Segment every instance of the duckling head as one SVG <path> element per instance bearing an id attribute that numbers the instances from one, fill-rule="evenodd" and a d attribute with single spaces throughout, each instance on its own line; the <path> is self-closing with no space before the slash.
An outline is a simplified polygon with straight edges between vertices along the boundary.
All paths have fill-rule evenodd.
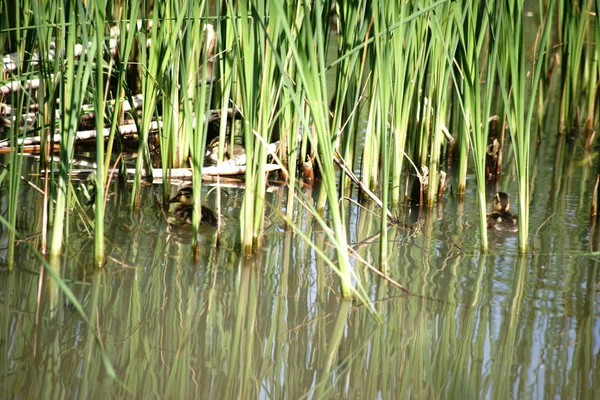
<path id="1" fill-rule="evenodd" d="M 177 202 L 183 205 L 188 206 L 193 205 L 193 192 L 191 187 L 184 187 L 177 192 L 176 196 L 175 196 L 168 201 L 168 203 L 175 203 Z"/>
<path id="2" fill-rule="evenodd" d="M 211 140 L 207 146 L 205 154 L 205 157 L 212 161 L 216 162 L 218 154 L 219 141 L 219 137 L 216 137 Z"/>
<path id="3" fill-rule="evenodd" d="M 245 148 L 240 144 L 235 143 L 232 149 L 230 142 L 230 138 L 226 138 L 225 142 L 223 144 L 224 152 L 223 157 L 223 161 L 226 161 L 232 158 L 238 157 L 245 154 Z M 218 156 L 219 148 L 220 144 L 219 137 L 215 137 L 208 145 L 205 154 L 205 158 L 212 164 L 216 164 L 218 161 Z"/>
<path id="4" fill-rule="evenodd" d="M 505 212 L 509 211 L 510 206 L 509 201 L 509 197 L 506 193 L 502 192 L 499 192 L 494 196 L 492 205 L 495 212 L 496 211 Z"/>

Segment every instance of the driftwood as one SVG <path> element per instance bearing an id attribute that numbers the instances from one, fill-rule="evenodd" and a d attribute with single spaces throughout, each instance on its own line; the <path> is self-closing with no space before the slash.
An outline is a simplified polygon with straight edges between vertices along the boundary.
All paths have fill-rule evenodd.
<path id="1" fill-rule="evenodd" d="M 214 177 L 233 176 L 246 174 L 246 166 L 224 166 L 220 165 L 218 166 L 202 167 L 202 173 L 203 179 L 211 182 L 215 181 Z M 153 182 L 158 181 L 165 181 L 167 178 L 177 180 L 192 180 L 192 171 L 188 168 L 174 168 L 167 171 L 167 176 L 163 176 L 163 169 L 152 169 L 152 176 Z M 97 170 L 93 168 L 87 168 L 85 169 L 72 169 L 69 173 L 72 178 L 84 179 Z M 282 169 L 278 164 L 266 164 L 265 169 L 267 173 L 273 172 Z M 133 178 L 136 174 L 136 168 L 127 168 L 126 172 L 129 178 Z M 117 169 L 109 169 L 108 174 L 118 174 L 121 172 Z M 142 178 L 146 178 L 147 174 L 142 169 Z M 51 173 L 58 174 L 61 170 L 55 169 Z"/>
<path id="2" fill-rule="evenodd" d="M 135 124 L 127 124 L 118 127 L 119 133 L 125 136 L 125 139 L 137 139 L 137 128 Z M 39 145 L 42 140 L 42 136 L 34 136 L 30 137 L 22 138 L 17 141 L 17 146 L 26 146 Z M 97 130 L 77 131 L 75 139 L 77 141 L 96 139 L 97 135 Z M 205 123 L 211 123 L 221 119 L 221 110 L 210 110 L 205 119 Z M 241 118 L 241 112 L 237 109 L 227 109 L 228 118 Z M 162 125 L 162 121 L 152 121 L 150 127 L 150 132 L 156 132 Z M 134 98 L 134 107 L 141 108 L 143 102 L 141 97 Z M 53 139 L 54 143 L 60 143 L 62 136 L 57 129 Z M 12 147 L 8 141 L 2 141 L 0 144 L 0 149 Z M 127 100 L 123 106 L 123 111 L 131 111 L 131 105 Z M 110 128 L 104 128 L 103 133 L 104 138 L 108 138 L 110 133 Z M 86 120 L 90 119 L 94 117 L 94 113 L 90 112 L 84 116 Z M 196 128 L 196 119 L 194 118 L 192 122 L 192 128 Z M 237 165 L 243 165 L 244 163 Z"/>
<path id="3" fill-rule="evenodd" d="M 120 134 L 125 136 L 130 135 L 129 139 L 133 139 L 137 138 L 137 128 L 135 124 L 129 124 L 118 127 Z M 75 140 L 80 141 L 96 139 L 97 135 L 97 130 L 89 130 L 87 131 L 79 131 L 76 133 Z M 41 142 L 41 136 L 36 136 L 32 137 L 28 137 L 17 140 L 17 146 L 24 146 L 39 145 Z M 162 126 L 162 122 L 157 122 L 155 121 L 150 124 L 150 131 L 154 131 L 158 130 L 159 126 Z M 60 143 L 62 135 L 58 133 L 54 133 L 53 138 L 54 143 Z M 8 141 L 0 142 L 0 149 L 5 148 L 12 147 Z M 110 128 L 103 128 L 103 137 L 108 138 L 110 134 Z"/>

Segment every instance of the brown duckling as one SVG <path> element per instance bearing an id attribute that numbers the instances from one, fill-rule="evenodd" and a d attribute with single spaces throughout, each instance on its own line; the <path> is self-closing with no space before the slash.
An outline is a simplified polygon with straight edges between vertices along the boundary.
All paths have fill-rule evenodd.
<path id="1" fill-rule="evenodd" d="M 245 155 L 245 151 L 244 147 L 240 144 L 233 144 L 233 151 L 231 151 L 231 147 L 230 140 L 227 139 L 224 144 L 224 152 L 223 161 L 225 161 L 239 157 Z M 211 140 L 207 147 L 205 155 L 208 161 L 212 164 L 217 164 L 218 160 L 219 143 L 219 137 L 215 137 L 215 138 Z"/>
<path id="2" fill-rule="evenodd" d="M 487 225 L 488 229 L 493 229 L 498 231 L 511 232 L 516 232 L 518 229 L 518 217 L 510 210 L 509 197 L 505 192 L 497 192 L 493 199 L 492 206 L 493 210 L 487 215 Z"/>
<path id="3" fill-rule="evenodd" d="M 174 214 L 178 222 L 182 224 L 191 225 L 193 222 L 193 206 L 186 206 L 182 205 L 175 210 Z M 202 206 L 201 211 L 201 225 L 207 225 L 215 227 L 218 225 L 218 220 L 214 212 L 206 207 Z"/>
<path id="4" fill-rule="evenodd" d="M 168 203 L 179 203 L 180 205 L 174 210 L 174 214 L 180 224 L 192 224 L 193 206 L 193 191 L 191 185 L 180 189 L 175 196 L 168 201 Z M 201 225 L 208 225 L 216 227 L 218 224 L 218 219 L 215 213 L 207 207 L 203 206 L 201 208 Z"/>

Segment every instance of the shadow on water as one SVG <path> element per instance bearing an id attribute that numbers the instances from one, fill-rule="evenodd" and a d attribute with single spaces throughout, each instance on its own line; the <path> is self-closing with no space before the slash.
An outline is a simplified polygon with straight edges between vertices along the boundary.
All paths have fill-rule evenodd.
<path id="1" fill-rule="evenodd" d="M 200 260 L 193 264 L 186 228 L 171 230 L 157 200 L 161 187 L 144 187 L 138 211 L 130 214 L 127 188 L 117 191 L 109 198 L 106 215 L 107 263 L 104 269 L 90 270 L 93 245 L 80 212 L 71 212 L 69 241 L 60 272 L 92 320 L 121 384 L 107 377 L 92 334 L 51 278 L 41 277 L 36 259 L 20 245 L 16 270 L 0 278 L 1 320 L 0 350 L 2 355 L 0 388 L 4 396 L 20 398 L 50 397 L 139 398 L 401 398 L 537 398 L 550 396 L 595 398 L 599 388 L 600 326 L 598 257 L 580 255 L 595 247 L 588 223 L 589 185 L 582 185 L 585 175 L 568 160 L 559 179 L 552 173 L 536 175 L 531 213 L 532 227 L 541 227 L 535 237 L 536 254 L 518 257 L 516 235 L 490 233 L 490 251 L 480 253 L 475 196 L 469 192 L 462 202 L 449 191 L 436 211 L 405 210 L 406 226 L 389 226 L 394 250 L 388 262 L 390 276 L 413 292 L 409 295 L 356 263 L 356 274 L 375 303 L 376 317 L 362 304 L 340 301 L 337 276 L 298 235 L 285 228 L 274 213 L 269 217 L 264 250 L 250 259 L 241 256 L 234 244 L 242 192 L 231 188 L 223 198 L 224 228 L 219 248 L 214 245 L 213 231 L 207 230 L 201 240 Z M 375 266 L 380 265 L 378 243 L 379 220 L 368 210 L 352 206 L 347 216 L 351 242 L 360 256 Z M 333 258 L 322 231 L 307 213 L 299 212 L 295 216 L 306 234 Z M 21 229 L 35 242 L 39 219 L 32 213 L 30 219 L 21 221 Z M 284 189 L 268 194 L 268 202 L 280 210 L 286 194 Z M 37 212 L 37 195 L 24 186 L 21 198 Z M 205 204 L 214 205 L 214 195 L 204 191 Z M 508 182 L 506 191 L 517 192 L 513 182 Z"/>

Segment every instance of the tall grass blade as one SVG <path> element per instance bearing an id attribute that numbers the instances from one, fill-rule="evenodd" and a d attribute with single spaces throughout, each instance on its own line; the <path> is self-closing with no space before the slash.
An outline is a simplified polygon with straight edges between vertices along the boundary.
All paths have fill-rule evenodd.
<path id="1" fill-rule="evenodd" d="M 105 248 L 104 241 L 104 208 L 105 200 L 104 196 L 105 190 L 105 169 L 104 164 L 105 160 L 104 143 L 104 137 L 101 133 L 104 129 L 104 117 L 105 113 L 104 106 L 104 78 L 103 59 L 106 3 L 105 0 L 97 0 L 94 5 L 95 27 L 95 45 L 96 49 L 95 58 L 96 65 L 95 72 L 96 93 L 94 98 L 95 104 L 96 136 L 96 164 L 97 162 L 96 177 L 95 214 L 94 231 L 94 263 L 99 266 L 103 265 Z M 88 57 L 88 68 L 92 69 L 91 63 L 92 57 Z"/>
<path id="2" fill-rule="evenodd" d="M 535 61 L 531 82 L 529 86 L 530 97 L 527 109 L 525 103 L 526 76 L 528 72 L 525 66 L 525 57 L 523 43 L 523 4 L 519 2 L 502 1 L 498 15 L 502 19 L 499 23 L 500 29 L 499 35 L 501 42 L 498 55 L 500 61 L 505 60 L 508 66 L 507 72 L 499 65 L 498 71 L 501 90 L 505 105 L 513 150 L 515 158 L 519 197 L 519 230 L 518 249 L 520 253 L 526 252 L 528 248 L 529 214 L 529 203 L 530 199 L 529 186 L 529 168 L 530 160 L 531 124 L 543 63 Z M 543 25 L 539 40 L 535 50 L 547 48 L 544 44 L 549 39 L 555 2 L 550 0 L 546 19 Z"/>
<path id="3" fill-rule="evenodd" d="M 75 136 L 79 122 L 80 112 L 84 96 L 83 90 L 87 87 L 92 71 L 86 67 L 86 62 L 76 62 L 75 47 L 77 39 L 81 37 L 85 50 L 83 57 L 94 57 L 96 42 L 89 42 L 85 17 L 86 13 L 82 0 L 70 0 L 66 5 L 65 13 L 60 14 L 63 39 L 66 46 L 65 70 L 61 87 L 61 117 L 59 124 L 61 134 L 60 149 L 60 161 L 57 192 L 56 192 L 52 234 L 49 251 L 50 255 L 58 255 L 61 251 L 64 232 L 67 204 L 67 195 L 69 184 L 69 174 L 72 162 Z"/>

